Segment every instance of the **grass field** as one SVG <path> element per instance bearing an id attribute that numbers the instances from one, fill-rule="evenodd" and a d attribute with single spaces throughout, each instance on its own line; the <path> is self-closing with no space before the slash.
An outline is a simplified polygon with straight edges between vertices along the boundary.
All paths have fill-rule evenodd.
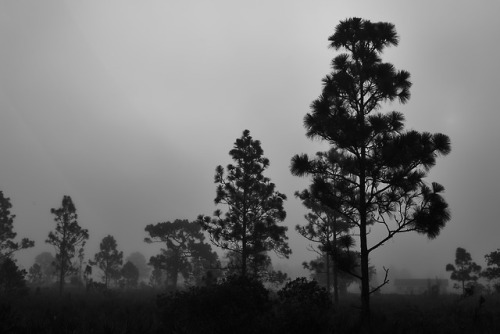
<path id="1" fill-rule="evenodd" d="M 370 325 L 359 323 L 359 296 L 355 295 L 342 296 L 340 304 L 324 311 L 326 317 L 317 317 L 321 312 L 303 304 L 294 305 L 292 310 L 282 311 L 283 304 L 279 304 L 275 298 L 270 298 L 269 307 L 263 312 L 252 313 L 252 317 L 243 317 L 248 324 L 236 324 L 242 333 L 264 332 L 275 333 L 285 333 L 285 328 L 281 325 L 291 316 L 309 323 L 287 327 L 286 333 L 300 333 L 305 328 L 316 328 L 312 322 L 323 322 L 317 326 L 319 333 L 469 333 L 500 333 L 500 295 L 475 296 L 464 298 L 454 295 L 443 295 L 436 297 L 416 295 L 379 295 L 372 298 L 372 315 Z M 46 290 L 37 294 L 33 292 L 21 297 L 2 296 L 0 300 L 0 333 L 201 333 L 206 333 L 208 329 L 203 327 L 206 322 L 200 322 L 199 328 L 191 326 L 169 326 L 179 320 L 179 316 L 169 317 L 157 302 L 157 292 L 149 290 L 98 292 L 89 293 L 79 290 L 67 291 L 61 297 L 56 291 Z M 231 323 L 234 319 L 221 314 L 220 322 Z M 192 314 L 184 318 L 191 322 L 202 315 Z M 217 326 L 212 326 L 210 332 L 218 333 Z M 224 306 L 220 306 L 220 312 L 230 312 Z M 215 310 L 206 310 L 210 314 Z M 190 303 L 197 303 L 194 298 Z"/>
<path id="2" fill-rule="evenodd" d="M 433 297 L 418 295 L 402 295 L 392 294 L 373 296 L 371 305 L 372 313 L 371 328 L 373 333 L 496 333 L 500 333 L 500 295 L 494 295 L 484 296 L 484 302 L 480 295 L 463 298 L 452 294 Z M 350 304 L 345 300 L 335 311 L 333 316 L 336 320 L 335 333 L 354 333 L 361 328 L 357 317 L 353 317 L 352 311 L 357 310 L 355 305 L 359 305 L 358 296 L 349 296 Z"/>

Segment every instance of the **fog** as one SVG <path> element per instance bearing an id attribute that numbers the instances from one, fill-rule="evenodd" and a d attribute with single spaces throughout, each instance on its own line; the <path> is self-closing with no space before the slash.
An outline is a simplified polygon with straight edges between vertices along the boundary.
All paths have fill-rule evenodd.
<path id="1" fill-rule="evenodd" d="M 90 238 L 86 248 L 87 257 L 93 257 L 103 236 L 113 235 L 126 255 L 139 250 L 149 258 L 158 249 L 143 242 L 146 224 L 179 219 L 195 219 L 198 214 L 211 214 L 215 209 L 214 167 L 231 163 L 228 152 L 244 129 L 249 129 L 254 138 L 260 140 L 271 165 L 266 174 L 276 184 L 277 190 L 288 195 L 286 207 L 289 242 L 293 252 L 289 260 L 273 258 L 275 268 L 287 271 L 292 277 L 308 274 L 300 264 L 316 256 L 306 249 L 309 243 L 295 232 L 294 225 L 303 224 L 306 211 L 292 193 L 307 187 L 310 180 L 293 177 L 288 170 L 292 155 L 325 150 L 325 144 L 307 139 L 301 122 L 311 103 L 321 92 L 321 80 L 328 72 L 335 51 L 327 48 L 327 40 L 340 20 L 353 16 L 394 23 L 401 43 L 384 53 L 384 60 L 410 72 L 413 85 L 408 105 L 388 104 L 382 109 L 403 111 L 407 119 L 406 128 L 441 133 L 451 136 L 452 154 L 438 160 L 428 180 L 443 184 L 453 218 L 435 241 L 415 234 L 399 235 L 371 254 L 371 260 L 381 276 L 383 266 L 390 268 L 389 278 L 449 278 L 444 266 L 453 261 L 456 247 L 465 247 L 477 263 L 484 265 L 484 255 L 499 248 L 497 214 L 500 164 L 498 151 L 500 115 L 497 106 L 500 48 L 497 42 L 499 3 L 488 0 L 479 4 L 464 1 L 416 2 L 384 1 L 246 1 L 90 1 L 68 2 L 50 0 L 42 1 L 0 1 L 0 189 L 12 201 L 17 237 L 28 237 L 36 241 L 36 248 L 16 253 L 19 263 L 27 269 L 39 252 L 53 249 L 44 242 L 55 223 L 49 209 L 60 207 L 63 195 L 70 195 L 78 210 L 80 226 L 89 229 Z M 385 230 L 372 230 L 370 241 L 382 238 Z"/>

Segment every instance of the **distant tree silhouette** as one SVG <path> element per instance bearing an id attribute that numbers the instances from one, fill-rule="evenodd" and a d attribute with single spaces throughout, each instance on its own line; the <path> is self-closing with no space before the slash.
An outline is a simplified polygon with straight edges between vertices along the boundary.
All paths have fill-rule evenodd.
<path id="1" fill-rule="evenodd" d="M 13 253 L 20 250 L 30 248 L 34 246 L 34 241 L 24 238 L 19 242 L 15 242 L 14 239 L 18 234 L 13 230 L 13 225 L 15 217 L 10 211 L 12 207 L 12 205 L 9 198 L 4 196 L 3 191 L 0 191 L 0 264 L 6 258 L 10 258 Z"/>
<path id="2" fill-rule="evenodd" d="M 77 272 L 75 276 L 76 276 L 78 280 L 80 285 L 84 285 L 83 284 L 86 280 L 86 275 L 85 271 L 87 266 L 92 264 L 92 260 L 90 259 L 85 260 L 85 250 L 84 245 L 86 244 L 82 244 L 78 251 L 76 266 Z"/>
<path id="3" fill-rule="evenodd" d="M 481 274 L 481 276 L 487 278 L 489 281 L 496 280 L 494 286 L 496 291 L 500 293 L 500 282 L 498 281 L 500 278 L 500 248 L 495 251 L 491 252 L 485 256 L 485 261 L 486 259 L 487 266 Z"/>
<path id="4" fill-rule="evenodd" d="M 109 235 L 102 239 L 100 246 L 100 251 L 95 254 L 94 260 L 99 268 L 103 273 L 103 280 L 106 288 L 108 288 L 108 285 L 111 278 L 115 278 L 119 277 L 120 272 L 120 268 L 123 263 L 123 252 L 117 250 L 117 243 L 114 237 Z"/>
<path id="5" fill-rule="evenodd" d="M 29 268 L 28 273 L 28 279 L 31 284 L 36 286 L 40 286 L 43 282 L 43 274 L 41 266 L 37 263 L 35 263 Z"/>
<path id="6" fill-rule="evenodd" d="M 280 256 L 288 257 L 291 252 L 287 242 L 287 227 L 277 225 L 285 220 L 286 213 L 282 205 L 287 196 L 275 190 L 275 184 L 270 182 L 269 178 L 263 176 L 263 172 L 269 167 L 269 160 L 263 156 L 263 152 L 260 141 L 252 139 L 248 130 L 244 130 L 241 138 L 237 139 L 233 148 L 229 153 L 236 164 L 227 165 L 227 176 L 222 166 L 216 166 L 215 182 L 217 186 L 215 204 L 222 204 L 227 206 L 228 210 L 224 216 L 221 210 L 216 210 L 213 218 L 206 216 L 200 215 L 197 220 L 210 235 L 210 241 L 220 248 L 241 254 L 241 275 L 246 277 L 248 260 L 253 257 L 257 261 L 260 255 L 271 250 Z"/>
<path id="7" fill-rule="evenodd" d="M 78 217 L 76 209 L 70 196 L 64 195 L 61 208 L 56 209 L 52 208 L 51 213 L 55 215 L 54 219 L 56 223 L 56 227 L 54 231 L 50 231 L 46 243 L 53 245 L 56 251 L 56 266 L 59 277 L 59 290 L 62 294 L 65 278 L 66 277 L 76 272 L 78 268 L 71 262 L 77 252 L 77 247 L 83 248 L 89 237 L 87 229 L 82 229 L 77 221 Z"/>
<path id="8" fill-rule="evenodd" d="M 222 268 L 219 258 L 218 254 L 216 252 L 212 252 L 212 254 L 209 259 L 202 257 L 194 257 L 190 259 L 191 268 L 190 273 L 188 277 L 185 281 L 185 283 L 192 286 L 196 286 L 207 285 L 207 280 L 215 282 L 218 278 L 222 276 Z"/>
<path id="9" fill-rule="evenodd" d="M 272 269 L 274 270 L 268 271 L 268 275 L 264 281 L 269 283 L 276 289 L 280 287 L 288 281 L 290 280 L 290 278 L 287 273 L 280 270 L 276 270 Z"/>
<path id="10" fill-rule="evenodd" d="M 360 267 L 360 253 L 357 251 L 352 251 L 347 248 L 345 250 L 337 254 L 337 265 L 339 268 L 337 281 L 339 294 L 346 293 L 349 286 L 358 280 L 361 274 Z M 302 264 L 303 268 L 309 270 L 311 274 L 310 277 L 326 288 L 327 286 L 327 279 L 326 254 L 324 253 L 312 260 L 303 262 Z M 375 266 L 369 264 L 369 274 L 370 282 L 376 282 L 376 274 L 377 274 Z M 333 277 L 333 270 L 334 266 L 330 266 L 329 269 L 331 271 L 330 276 Z M 370 288 L 374 288 L 372 284 Z"/>
<path id="11" fill-rule="evenodd" d="M 205 237 L 199 224 L 185 220 L 178 219 L 173 222 L 164 222 L 147 225 L 145 230 L 150 236 L 145 238 L 145 242 L 150 243 L 161 243 L 165 244 L 166 248 L 162 249 L 160 254 L 150 258 L 150 264 L 154 267 L 166 270 L 169 280 L 173 289 L 177 288 L 178 277 L 181 273 L 184 279 L 188 279 L 192 271 L 192 267 L 191 260 L 195 258 L 202 258 L 208 260 L 208 264 L 217 260 L 217 256 L 212 250 L 210 245 L 204 242 Z"/>
<path id="12" fill-rule="evenodd" d="M 262 252 L 257 254 L 248 256 L 246 263 L 247 271 L 253 278 L 258 279 L 263 275 L 271 261 L 270 257 L 266 252 Z M 241 274 L 242 266 L 242 256 L 241 252 L 228 251 L 225 255 L 227 261 L 226 272 L 225 276 L 237 275 Z"/>
<path id="13" fill-rule="evenodd" d="M 309 270 L 311 274 L 310 278 L 316 280 L 320 285 L 324 287 L 330 292 L 332 282 L 330 278 L 334 276 L 333 272 L 334 268 L 333 264 L 327 267 L 327 258 L 331 258 L 328 253 L 319 254 L 314 260 L 306 261 L 302 263 L 303 268 Z M 337 274 L 337 280 L 336 285 L 338 290 L 338 294 L 344 294 L 347 292 L 347 288 L 354 282 L 358 279 L 352 275 L 340 270 L 339 270 Z M 337 300 L 338 297 L 334 296 L 334 300 Z"/>
<path id="14" fill-rule="evenodd" d="M 92 283 L 93 281 L 92 275 L 93 271 L 92 267 L 93 263 L 89 260 L 85 267 L 85 268 L 83 271 L 83 280 L 85 283 L 87 287 L 91 281 Z"/>
<path id="15" fill-rule="evenodd" d="M 42 252 L 35 257 L 35 264 L 38 264 L 40 266 L 43 276 L 43 283 L 48 284 L 53 282 L 53 280 L 57 273 L 56 268 L 55 257 L 49 252 Z"/>
<path id="16" fill-rule="evenodd" d="M 474 284 L 478 280 L 481 271 L 481 267 L 472 261 L 471 254 L 467 252 L 464 248 L 458 247 L 456 250 L 455 265 L 451 264 L 446 264 L 446 271 L 451 271 L 451 279 L 460 282 L 462 290 L 462 294 L 465 295 L 468 285 Z M 460 285 L 456 284 L 453 286 L 458 289 Z"/>
<path id="17" fill-rule="evenodd" d="M 136 266 L 139 271 L 139 280 L 145 280 L 149 278 L 149 275 L 151 271 L 151 267 L 147 264 L 147 260 L 143 254 L 137 251 L 130 254 L 126 259 L 126 261 L 130 261 L 131 262 Z"/>
<path id="18" fill-rule="evenodd" d="M 256 279 L 262 282 L 266 282 L 276 286 L 282 285 L 288 278 L 287 274 L 273 268 L 271 257 L 265 252 L 255 255 L 249 256 L 247 260 L 247 268 L 248 274 L 252 279 Z M 225 255 L 227 261 L 227 265 L 225 269 L 225 276 L 227 277 L 241 274 L 242 262 L 242 253 L 229 251 Z"/>
<path id="19" fill-rule="evenodd" d="M 167 288 L 173 290 L 177 289 L 179 274 L 181 274 L 186 280 L 189 275 L 189 260 L 181 257 L 171 249 L 161 249 L 160 254 L 156 255 L 150 257 L 149 263 L 154 269 L 155 279 L 155 284 L 160 280 L 164 282 Z"/>
<path id="20" fill-rule="evenodd" d="M 410 76 L 408 72 L 396 70 L 392 64 L 382 62 L 381 55 L 386 47 L 398 44 L 399 38 L 393 24 L 382 22 L 375 23 L 359 18 L 349 18 L 338 24 L 333 35 L 329 39 L 331 48 L 346 51 L 332 60 L 332 73 L 323 78 L 323 92 L 311 105 L 311 112 L 304 117 L 304 124 L 309 138 L 326 140 L 338 153 L 330 164 L 337 164 L 340 170 L 327 178 L 338 180 L 338 184 L 345 184 L 349 194 L 353 194 L 346 204 L 354 210 L 360 240 L 362 317 L 367 317 L 370 312 L 370 293 L 377 291 L 381 286 L 370 289 L 368 260 L 370 252 L 381 246 L 398 233 L 414 231 L 435 239 L 450 217 L 447 204 L 441 195 L 445 188 L 438 184 L 426 185 L 423 180 L 431 167 L 435 165 L 437 155 L 447 155 L 451 151 L 449 139 L 446 135 L 404 130 L 404 116 L 395 110 L 384 114 L 379 112 L 384 102 L 397 100 L 405 104 L 410 98 Z M 303 154 L 292 158 L 292 174 L 322 176 L 324 171 L 314 169 L 314 160 Z M 387 232 L 385 237 L 368 245 L 368 232 L 376 226 L 380 226 Z"/>
<path id="21" fill-rule="evenodd" d="M 338 283 L 339 270 L 343 270 L 348 272 L 360 279 L 359 275 L 350 270 L 345 266 L 340 268 L 341 259 L 348 259 L 353 258 L 347 255 L 354 246 L 355 242 L 353 238 L 349 233 L 355 224 L 352 220 L 353 215 L 346 211 L 352 209 L 344 206 L 342 197 L 346 195 L 334 187 L 335 179 L 330 183 L 324 179 L 315 179 L 309 189 L 301 192 L 296 192 L 295 196 L 302 200 L 303 205 L 311 211 L 304 216 L 308 224 L 304 225 L 296 225 L 296 231 L 303 237 L 312 242 L 319 244 L 318 247 L 311 246 L 309 249 L 324 257 L 322 263 L 326 267 L 322 270 L 326 277 L 326 289 L 331 292 L 331 278 L 333 278 L 334 296 L 334 301 L 338 304 L 339 281 Z M 328 154 L 318 153 L 318 158 L 316 161 L 317 167 L 328 169 L 328 163 L 323 160 L 328 159 Z M 321 190 L 317 188 L 319 184 L 323 185 Z"/>
<path id="22" fill-rule="evenodd" d="M 124 281 L 124 283 L 125 287 L 129 288 L 133 288 L 137 287 L 139 278 L 139 271 L 135 265 L 131 262 L 127 261 L 121 270 L 121 275 Z"/>
<path id="23" fill-rule="evenodd" d="M 149 281 L 149 285 L 154 288 L 158 288 L 165 285 L 165 281 L 166 279 L 164 270 L 157 266 L 153 266 L 153 271 L 152 269 Z"/>

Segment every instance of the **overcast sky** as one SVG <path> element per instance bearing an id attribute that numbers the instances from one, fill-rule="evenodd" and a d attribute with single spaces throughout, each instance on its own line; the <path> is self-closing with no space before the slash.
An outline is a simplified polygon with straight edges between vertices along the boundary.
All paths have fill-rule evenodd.
<path id="1" fill-rule="evenodd" d="M 30 266 L 40 250 L 54 250 L 43 241 L 55 226 L 50 209 L 60 207 L 63 195 L 70 195 L 78 209 L 80 224 L 90 232 L 87 254 L 93 257 L 103 236 L 113 234 L 126 255 L 140 249 L 148 258 L 156 249 L 143 243 L 145 225 L 179 218 L 193 220 L 198 214 L 214 212 L 215 185 L 213 179 L 215 166 L 231 163 L 228 151 L 245 128 L 259 141 L 271 163 L 267 175 L 288 198 L 286 223 L 293 253 L 289 261 L 277 261 L 275 267 L 303 275 L 300 263 L 315 256 L 306 250 L 309 242 L 295 234 L 294 225 L 303 224 L 305 211 L 292 194 L 307 187 L 309 180 L 290 176 L 290 158 L 297 153 L 313 153 L 326 148 L 322 143 L 308 140 L 301 122 L 311 103 L 321 92 L 321 79 L 330 71 L 329 62 L 336 54 L 326 41 L 340 20 L 355 16 L 375 21 L 394 22 L 401 44 L 386 51 L 382 59 L 410 72 L 413 85 L 408 105 L 388 104 L 383 110 L 400 110 L 407 116 L 407 128 L 448 134 L 452 142 L 452 154 L 439 159 L 428 180 L 443 184 L 453 217 L 437 239 L 430 241 L 421 235 L 400 235 L 370 256 L 380 273 L 383 266 L 392 267 L 395 275 L 406 269 L 411 277 L 449 278 L 443 267 L 453 261 L 456 247 L 465 247 L 477 262 L 484 265 L 484 255 L 500 247 L 500 223 L 497 218 L 500 182 L 499 123 L 498 107 L 500 67 L 499 21 L 500 1 L 467 1 L 221 1 L 124 1 L 0 1 L 0 189 L 12 200 L 17 235 L 34 239 L 38 248 L 18 254 L 21 265 Z M 371 238 L 383 237 L 383 230 L 372 231 Z"/>

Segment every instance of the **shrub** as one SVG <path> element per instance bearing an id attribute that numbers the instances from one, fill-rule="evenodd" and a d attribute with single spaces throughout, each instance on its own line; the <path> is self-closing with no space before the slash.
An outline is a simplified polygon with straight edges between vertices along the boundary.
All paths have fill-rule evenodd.
<path id="1" fill-rule="evenodd" d="M 320 333 L 326 333 L 331 329 L 330 314 L 332 310 L 332 305 L 331 296 L 325 288 L 319 286 L 316 281 L 309 281 L 305 278 L 301 277 L 287 283 L 278 293 L 278 300 L 277 311 L 278 322 L 282 327 L 279 332 L 294 333 L 305 333 L 309 332 Z"/>
<path id="2" fill-rule="evenodd" d="M 271 308 L 268 292 L 260 282 L 249 278 L 233 276 L 228 278 L 219 284 L 205 287 L 192 287 L 185 291 L 159 295 L 158 300 L 162 321 L 169 331 L 179 333 L 260 333 L 266 331 L 264 319 Z"/>

